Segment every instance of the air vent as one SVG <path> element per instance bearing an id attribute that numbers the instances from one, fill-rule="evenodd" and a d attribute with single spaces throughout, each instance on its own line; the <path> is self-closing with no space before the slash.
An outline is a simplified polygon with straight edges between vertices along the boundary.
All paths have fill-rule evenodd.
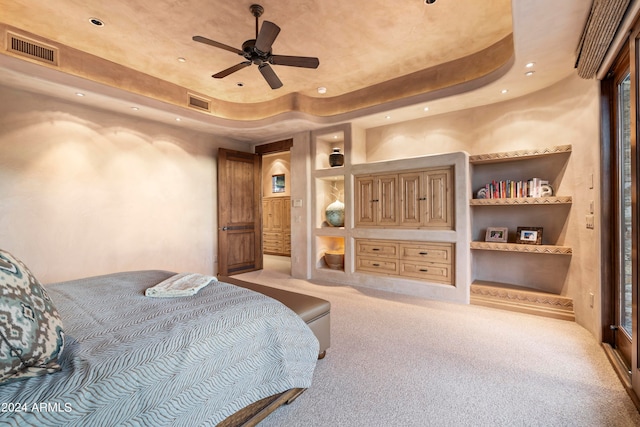
<path id="1" fill-rule="evenodd" d="M 210 112 L 210 107 L 211 101 L 202 97 L 196 96 L 192 94 L 189 94 L 188 106 L 192 108 L 197 109 L 203 111 Z"/>
<path id="2" fill-rule="evenodd" d="M 57 66 L 58 64 L 58 49 L 13 33 L 7 31 L 7 50 L 14 53 L 52 65 Z"/>

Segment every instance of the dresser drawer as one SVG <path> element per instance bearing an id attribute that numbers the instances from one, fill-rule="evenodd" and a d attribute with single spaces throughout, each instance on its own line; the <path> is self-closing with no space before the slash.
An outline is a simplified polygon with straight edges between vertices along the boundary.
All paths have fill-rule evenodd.
<path id="1" fill-rule="evenodd" d="M 449 243 L 400 243 L 400 255 L 401 259 L 421 262 L 423 261 L 452 264 L 453 256 L 453 244 Z"/>
<path id="2" fill-rule="evenodd" d="M 399 253 L 398 249 L 399 245 L 396 243 L 388 241 L 364 240 L 356 240 L 356 255 L 365 255 L 369 257 L 373 256 L 380 257 L 397 258 Z"/>
<path id="3" fill-rule="evenodd" d="M 282 241 L 283 239 L 283 233 L 279 232 L 264 232 L 263 235 L 263 239 L 266 241 Z"/>
<path id="4" fill-rule="evenodd" d="M 418 263 L 407 261 L 402 261 L 400 264 L 400 275 L 403 276 L 421 279 L 439 283 L 452 284 L 453 282 L 453 272 L 451 264 L 423 263 Z"/>
<path id="5" fill-rule="evenodd" d="M 356 270 L 361 271 L 375 272 L 383 274 L 392 274 L 397 275 L 399 271 L 398 261 L 394 259 L 371 258 L 361 257 L 356 257 Z"/>

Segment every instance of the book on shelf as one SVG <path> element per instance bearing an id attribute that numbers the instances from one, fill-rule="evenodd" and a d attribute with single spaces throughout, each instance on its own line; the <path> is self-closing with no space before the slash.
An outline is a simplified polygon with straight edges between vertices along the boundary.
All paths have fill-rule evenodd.
<path id="1" fill-rule="evenodd" d="M 533 178 L 526 181 L 515 181 L 511 180 L 493 181 L 487 184 L 476 193 L 476 198 L 481 199 L 492 199 L 515 198 L 538 197 L 546 196 L 545 188 L 550 188 L 548 182 L 539 178 Z"/>

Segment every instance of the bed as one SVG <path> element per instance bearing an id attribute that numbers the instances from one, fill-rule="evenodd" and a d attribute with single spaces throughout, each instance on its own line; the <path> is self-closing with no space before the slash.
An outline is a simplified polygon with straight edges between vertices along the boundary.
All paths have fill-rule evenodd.
<path id="1" fill-rule="evenodd" d="M 41 352 L 39 362 L 17 373 L 6 367 L 7 341 L 4 336 L 0 351 L 4 371 L 0 388 L 0 425 L 75 426 L 189 426 L 240 425 L 251 418 L 251 412 L 259 412 L 291 399 L 310 386 L 319 350 L 318 340 L 300 317 L 278 301 L 256 292 L 221 281 L 213 281 L 193 296 L 174 298 L 152 298 L 144 296 L 145 290 L 176 274 L 168 271 L 141 271 L 113 274 L 47 285 L 31 305 L 57 316 L 59 321 L 41 319 L 49 329 L 48 337 L 53 343 L 49 349 Z M 21 262 L 0 249 L 0 273 L 6 274 L 10 264 L 19 268 L 32 291 L 39 285 Z M 0 326 L 7 321 L 6 292 L 4 288 L 0 300 Z M 4 335 L 12 335 L 5 327 Z"/>

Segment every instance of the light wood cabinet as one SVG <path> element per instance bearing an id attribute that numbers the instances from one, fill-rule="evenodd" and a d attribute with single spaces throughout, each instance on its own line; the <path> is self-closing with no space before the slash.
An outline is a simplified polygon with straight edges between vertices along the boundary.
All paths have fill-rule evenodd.
<path id="1" fill-rule="evenodd" d="M 290 207 L 290 197 L 275 197 L 273 198 L 263 198 L 263 250 L 265 254 L 284 255 L 290 255 L 291 251 L 291 247 L 290 238 L 291 234 Z"/>
<path id="2" fill-rule="evenodd" d="M 452 168 L 439 168 L 404 172 L 397 174 L 368 175 L 355 177 L 355 227 L 404 227 L 434 229 L 454 229 L 453 200 L 453 179 Z"/>
<path id="3" fill-rule="evenodd" d="M 364 239 L 356 239 L 356 271 L 409 278 L 450 285 L 454 284 L 454 243 L 407 241 L 399 241 Z"/>

